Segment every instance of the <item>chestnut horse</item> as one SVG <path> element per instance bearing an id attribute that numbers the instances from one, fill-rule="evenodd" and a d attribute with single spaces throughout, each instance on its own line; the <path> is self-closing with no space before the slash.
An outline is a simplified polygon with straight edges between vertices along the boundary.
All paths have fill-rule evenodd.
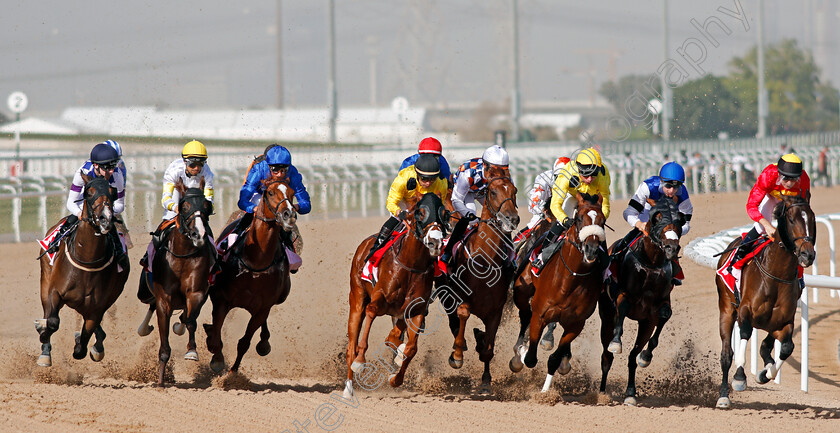
<path id="1" fill-rule="evenodd" d="M 798 275 L 798 266 L 808 267 L 815 261 L 816 223 L 808 198 L 784 196 L 774 210 L 774 217 L 779 224 L 771 242 L 743 267 L 741 275 L 741 302 L 738 306 L 734 295 L 726 286 L 720 276 L 716 276 L 720 315 L 719 324 L 722 347 L 721 354 L 722 380 L 719 399 L 715 405 L 719 408 L 730 408 L 728 374 L 734 357 L 737 369 L 734 376 L 732 386 L 735 391 L 744 391 L 746 383 L 744 368 L 747 342 L 755 328 L 767 331 L 768 335 L 761 343 L 759 351 L 766 367 L 757 374 L 756 381 L 761 385 L 775 378 L 784 361 L 788 358 L 794 349 L 793 336 L 795 315 L 801 292 Z M 774 339 L 781 343 L 780 362 L 776 364 L 770 354 Z M 740 329 L 740 342 L 736 342 L 737 350 L 733 349 L 731 340 L 736 319 Z M 724 253 L 718 261 L 718 270 L 723 266 L 729 255 Z M 733 250 L 742 239 L 736 238 L 728 247 Z"/>
<path id="2" fill-rule="evenodd" d="M 152 263 L 153 287 L 152 291 L 155 297 L 138 332 L 142 335 L 148 335 L 154 327 L 148 325 L 152 313 L 156 311 L 161 344 L 159 351 L 159 374 L 158 385 L 164 385 L 165 368 L 171 354 L 169 342 L 169 324 L 173 310 L 183 310 L 179 322 L 173 326 L 173 331 L 180 336 L 184 333 L 184 325 L 189 332 L 189 338 L 184 359 L 198 361 L 195 338 L 196 322 L 202 306 L 206 300 L 209 287 L 208 277 L 216 261 L 215 249 L 209 236 L 209 217 L 213 212 L 212 203 L 204 197 L 204 178 L 198 188 L 186 188 L 180 178 L 175 185 L 180 197 L 175 218 L 175 229 L 171 232 L 166 243 L 161 246 Z M 147 284 L 146 278 L 143 274 L 140 279 L 140 285 Z"/>
<path id="3" fill-rule="evenodd" d="M 638 238 L 618 259 L 617 293 L 611 296 L 607 291 L 602 292 L 598 303 L 601 322 L 601 339 L 603 350 L 601 361 L 602 375 L 599 392 L 606 392 L 606 382 L 615 354 L 622 351 L 621 339 L 625 317 L 637 321 L 639 325 L 635 343 L 629 355 L 628 366 L 629 370 L 625 404 L 636 406 L 635 374 L 637 366 L 647 367 L 652 360 L 652 352 L 658 345 L 660 335 L 665 324 L 671 316 L 670 295 L 673 288 L 672 279 L 679 271 L 673 264 L 680 250 L 679 242 L 684 219 L 680 216 L 675 198 L 668 198 L 663 195 L 658 201 L 648 200 L 651 205 L 650 216 L 642 237 Z M 615 242 L 610 249 L 611 255 L 616 247 Z M 647 343 L 647 350 L 642 350 Z"/>
<path id="4" fill-rule="evenodd" d="M 407 368 L 417 351 L 417 341 L 431 294 L 435 258 L 441 254 L 449 215 L 439 197 L 433 193 L 426 193 L 415 204 L 404 222 L 409 231 L 393 244 L 384 254 L 379 264 L 378 279 L 375 285 L 361 278 L 366 257 L 375 240 L 375 236 L 366 237 L 357 248 L 351 263 L 348 328 L 348 341 L 346 360 L 348 369 L 343 396 L 350 399 L 354 394 L 353 385 L 355 373 L 361 379 L 357 382 L 365 389 L 371 390 L 377 388 L 387 376 L 390 385 L 395 388 L 401 385 Z M 376 355 L 377 361 L 366 363 L 366 357 L 371 326 L 375 318 L 387 314 L 396 320 L 385 342 Z M 407 342 L 402 344 L 401 335 L 407 328 Z M 392 359 L 398 368 L 392 368 Z"/>
<path id="5" fill-rule="evenodd" d="M 280 241 L 281 231 L 291 232 L 296 225 L 297 214 L 293 205 L 294 191 L 285 180 L 263 179 L 264 191 L 254 213 L 254 220 L 231 248 L 230 256 L 222 265 L 221 270 L 209 292 L 212 303 L 212 324 L 204 324 L 208 349 L 213 355 L 210 366 L 218 374 L 224 367 L 221 334 L 223 323 L 229 311 L 234 308 L 243 308 L 251 314 L 245 333 L 237 345 L 237 358 L 229 370 L 237 371 L 257 329 L 262 328 L 256 350 L 261 357 L 270 353 L 269 333 L 266 322 L 272 307 L 285 301 L 291 288 L 288 256 Z"/>
<path id="6" fill-rule="evenodd" d="M 40 336 L 43 350 L 36 363 L 41 366 L 52 365 L 50 337 L 59 329 L 59 311 L 65 305 L 77 311 L 84 319 L 83 328 L 76 336 L 73 359 L 83 359 L 87 352 L 87 345 L 94 334 L 97 340 L 90 349 L 90 358 L 98 362 L 104 358 L 103 340 L 107 336 L 100 325 L 105 312 L 116 300 L 122 292 L 129 274 L 128 265 L 120 271 L 115 260 L 115 250 L 123 246 L 116 244 L 109 232 L 114 229 L 113 203 L 116 199 L 116 191 L 104 177 L 89 177 L 83 174 L 84 183 L 82 213 L 77 229 L 64 240 L 51 265 L 48 255 L 40 257 L 41 279 L 41 300 L 45 318 L 35 320 L 35 326 Z"/>
<path id="7" fill-rule="evenodd" d="M 491 377 L 489 365 L 494 356 L 495 341 L 507 297 L 514 265 L 513 260 L 514 252 L 511 234 L 517 227 L 520 221 L 516 201 L 516 190 L 507 167 L 486 167 L 485 175 L 487 180 L 486 192 L 482 204 L 481 218 L 474 232 L 463 240 L 463 244 L 454 254 L 450 263 L 447 275 L 439 280 L 436 291 L 447 290 L 460 302 L 457 307 L 447 311 L 450 329 L 454 338 L 453 351 L 449 358 L 449 365 L 457 370 L 463 366 L 466 347 L 465 333 L 467 321 L 472 314 L 479 318 L 485 326 L 485 330 L 473 329 L 480 361 L 484 363 L 480 393 L 490 393 Z"/>
<path id="8" fill-rule="evenodd" d="M 514 347 L 515 354 L 510 363 L 511 371 L 518 372 L 525 365 L 532 369 L 536 364 L 538 341 L 545 326 L 551 322 L 558 322 L 563 328 L 563 334 L 555 351 L 548 359 L 548 374 L 542 390 L 548 391 L 555 372 L 559 369 L 561 374 L 566 374 L 570 371 L 571 343 L 581 332 L 586 321 L 593 313 L 603 287 L 603 272 L 606 266 L 606 252 L 601 250 L 601 244 L 605 239 L 604 227 L 606 220 L 601 210 L 602 196 L 577 193 L 576 198 L 578 203 L 572 226 L 566 232 L 559 250 L 548 261 L 538 276 L 531 275 L 532 285 L 527 285 L 521 276 L 515 277 L 514 292 L 514 301 L 519 310 L 521 327 L 518 341 Z M 529 330 L 527 354 L 525 347 L 525 330 Z M 525 272 L 530 272 L 530 263 L 525 266 Z"/>

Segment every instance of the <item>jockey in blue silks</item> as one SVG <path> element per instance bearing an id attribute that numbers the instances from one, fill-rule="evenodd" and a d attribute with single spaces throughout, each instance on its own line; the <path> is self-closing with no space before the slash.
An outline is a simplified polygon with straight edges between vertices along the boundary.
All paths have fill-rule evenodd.
<path id="1" fill-rule="evenodd" d="M 266 150 L 264 159 L 258 158 L 250 167 L 240 192 L 238 203 L 238 207 L 245 212 L 236 228 L 232 232 L 238 236 L 252 223 L 255 207 L 259 204 L 264 188 L 262 181 L 268 179 L 288 180 L 289 186 L 295 191 L 295 201 L 294 208 L 300 214 L 308 214 L 311 210 L 310 197 L 303 183 L 302 176 L 291 162 L 291 154 L 285 147 L 278 145 L 272 145 Z M 285 245 L 294 251 L 292 235 L 288 233 L 282 233 L 281 238 Z M 295 233 L 293 237 L 299 237 L 299 233 Z"/>

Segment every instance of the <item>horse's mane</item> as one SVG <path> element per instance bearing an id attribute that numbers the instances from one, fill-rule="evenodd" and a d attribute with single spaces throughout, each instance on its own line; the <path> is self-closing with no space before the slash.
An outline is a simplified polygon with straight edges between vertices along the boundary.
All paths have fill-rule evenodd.
<path id="1" fill-rule="evenodd" d="M 809 201 L 802 196 L 798 195 L 799 196 L 786 196 L 775 206 L 773 214 L 774 218 L 778 220 L 781 216 L 786 206 L 789 206 L 802 204 L 806 205 L 810 207 Z"/>

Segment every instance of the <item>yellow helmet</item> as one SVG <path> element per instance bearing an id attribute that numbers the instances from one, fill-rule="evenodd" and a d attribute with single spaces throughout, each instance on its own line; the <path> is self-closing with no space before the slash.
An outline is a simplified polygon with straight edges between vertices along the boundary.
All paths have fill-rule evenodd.
<path id="1" fill-rule="evenodd" d="M 599 168 L 602 164 L 601 158 L 599 152 L 591 147 L 579 151 L 575 159 L 575 160 L 579 174 L 586 176 L 592 176 L 597 174 Z"/>
<path id="2" fill-rule="evenodd" d="M 796 155 L 792 153 L 782 155 L 777 163 L 778 172 L 782 175 L 793 178 L 797 178 L 802 175 L 803 167 L 802 160 Z"/>
<path id="3" fill-rule="evenodd" d="M 189 142 L 183 147 L 182 154 L 182 158 L 207 158 L 207 151 L 205 146 L 200 141 L 194 140 Z"/>

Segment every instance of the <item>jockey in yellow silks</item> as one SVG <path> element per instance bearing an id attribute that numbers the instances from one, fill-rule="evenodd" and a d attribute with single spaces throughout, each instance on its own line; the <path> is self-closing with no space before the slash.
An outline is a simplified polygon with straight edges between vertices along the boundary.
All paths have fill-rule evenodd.
<path id="1" fill-rule="evenodd" d="M 425 153 L 419 156 L 414 164 L 401 170 L 392 183 L 386 203 L 386 207 L 392 216 L 383 224 L 369 254 L 371 254 L 381 247 L 389 238 L 398 225 L 405 217 L 405 212 L 401 206 L 406 206 L 412 197 L 421 197 L 425 194 L 431 192 L 439 196 L 444 201 L 448 190 L 448 181 L 439 177 L 440 169 L 440 162 L 436 155 Z"/>
<path id="2" fill-rule="evenodd" d="M 552 188 L 552 195 L 550 208 L 552 213 L 556 218 L 543 242 L 542 253 L 532 265 L 540 270 L 560 245 L 555 240 L 572 225 L 577 202 L 576 197 L 577 193 L 583 193 L 591 195 L 599 194 L 602 198 L 602 212 L 607 219 L 610 213 L 610 205 L 609 201 L 611 180 L 609 172 L 602 162 L 599 152 L 595 149 L 590 147 L 582 150 L 576 155 L 574 163 L 567 164 L 564 170 L 558 175 Z M 601 239 L 603 244 L 606 239 Z"/>

